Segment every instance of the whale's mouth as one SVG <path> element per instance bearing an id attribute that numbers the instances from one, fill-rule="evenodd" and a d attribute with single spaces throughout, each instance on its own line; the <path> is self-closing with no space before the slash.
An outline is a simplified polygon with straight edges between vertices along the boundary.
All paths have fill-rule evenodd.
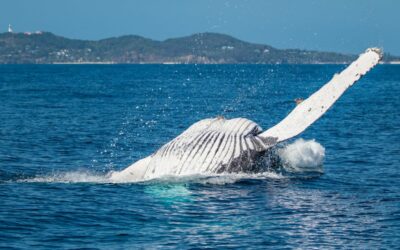
<path id="1" fill-rule="evenodd" d="M 254 180 L 271 179 L 269 180 L 283 179 L 304 178 L 317 177 L 323 173 L 323 163 L 325 155 L 325 150 L 323 146 L 314 140 L 307 140 L 299 139 L 291 143 L 285 143 L 273 148 L 271 152 L 261 159 L 264 167 L 256 172 L 238 173 L 202 174 L 188 174 L 180 176 L 163 176 L 148 180 L 140 180 L 117 182 L 110 180 L 111 171 L 106 173 L 102 172 L 90 171 L 85 169 L 63 172 L 53 172 L 50 174 L 43 174 L 32 176 L 16 177 L 3 179 L 2 182 L 40 183 L 91 183 L 104 184 L 127 183 L 152 184 L 155 183 L 191 183 L 214 184 L 226 184 L 233 183 L 244 180 Z"/>

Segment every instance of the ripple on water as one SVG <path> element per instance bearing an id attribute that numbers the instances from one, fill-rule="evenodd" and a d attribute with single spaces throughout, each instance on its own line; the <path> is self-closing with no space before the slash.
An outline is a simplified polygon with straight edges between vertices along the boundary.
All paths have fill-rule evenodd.
<path id="1" fill-rule="evenodd" d="M 111 65 L 82 66 L 52 65 L 35 66 L 23 65 L 0 65 L 0 248 L 96 248 L 100 249 L 165 248 L 293 248 L 316 249 L 324 248 L 397 249 L 400 243 L 400 178 L 398 167 L 400 160 L 400 135 L 397 131 L 400 126 L 400 83 L 399 67 L 394 65 L 379 65 L 346 93 L 325 116 L 301 135 L 305 140 L 294 141 L 280 147 L 286 169 L 278 173 L 267 172 L 253 175 L 188 176 L 178 178 L 169 177 L 137 183 L 108 183 L 106 173 L 124 168 L 136 160 L 148 155 L 198 120 L 219 115 L 248 118 L 267 128 L 275 124 L 293 108 L 295 98 L 305 98 L 344 67 L 339 65 Z M 320 163 L 323 162 L 323 173 L 319 172 Z"/>

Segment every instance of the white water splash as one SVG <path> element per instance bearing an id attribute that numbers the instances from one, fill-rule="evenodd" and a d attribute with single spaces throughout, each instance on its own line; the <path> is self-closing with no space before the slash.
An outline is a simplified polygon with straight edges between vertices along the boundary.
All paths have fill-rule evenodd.
<path id="1" fill-rule="evenodd" d="M 220 185 L 231 184 L 239 181 L 245 179 L 282 179 L 286 177 L 278 173 L 272 172 L 264 172 L 262 173 L 256 173 L 252 174 L 248 173 L 233 173 L 211 174 L 196 174 L 192 175 L 172 176 L 163 176 L 159 178 L 156 178 L 140 182 L 144 183 L 190 183 L 207 184 Z M 113 182 L 116 183 L 130 183 L 130 181 L 125 181 L 123 182 Z"/>
<path id="2" fill-rule="evenodd" d="M 286 177 L 280 174 L 273 172 L 262 172 L 264 173 L 250 174 L 246 173 L 226 174 L 222 174 L 217 176 L 213 176 L 206 178 L 196 180 L 196 183 L 206 184 L 219 185 L 232 184 L 245 179 L 260 179 L 258 180 L 267 179 L 282 179 L 286 178 Z"/>
<path id="3" fill-rule="evenodd" d="M 32 178 L 21 179 L 17 182 L 26 182 L 49 183 L 106 183 L 110 182 L 108 176 L 104 174 L 93 173 L 93 172 L 83 170 L 81 171 L 75 171 L 67 172 L 53 173 L 48 175 L 36 176 Z"/>
<path id="4" fill-rule="evenodd" d="M 115 182 L 110 179 L 110 173 L 104 174 L 95 173 L 87 171 L 73 171 L 67 172 L 55 173 L 17 180 L 17 182 L 32 183 L 79 183 L 120 184 L 138 183 L 149 184 L 157 184 L 162 183 L 166 184 L 171 183 L 192 183 L 207 184 L 220 185 L 231 184 L 244 179 L 280 179 L 285 177 L 280 174 L 268 172 L 253 174 L 243 173 L 231 174 L 199 175 L 169 176 L 164 176 L 155 179 L 136 181 L 129 181 Z"/>
<path id="5" fill-rule="evenodd" d="M 322 167 L 325 156 L 325 148 L 319 143 L 314 140 L 305 140 L 300 138 L 294 142 L 278 150 L 278 155 L 280 158 L 285 169 L 291 172 L 322 172 Z"/>

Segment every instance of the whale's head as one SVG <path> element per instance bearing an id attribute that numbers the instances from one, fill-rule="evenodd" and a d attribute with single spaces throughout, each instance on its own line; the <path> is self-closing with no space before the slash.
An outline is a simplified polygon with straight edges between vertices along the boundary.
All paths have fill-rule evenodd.
<path id="1" fill-rule="evenodd" d="M 262 132 L 262 128 L 256 123 L 250 120 L 243 118 L 227 119 L 221 116 L 213 118 L 204 119 L 195 123 L 174 139 L 164 145 L 150 156 L 142 160 L 137 162 L 119 174 L 127 171 L 132 175 L 140 175 L 140 179 L 150 179 L 168 175 L 183 175 L 204 174 L 226 172 L 240 172 L 245 170 L 255 163 L 257 156 L 276 143 L 258 136 Z M 125 172 L 122 176 L 126 176 Z"/>

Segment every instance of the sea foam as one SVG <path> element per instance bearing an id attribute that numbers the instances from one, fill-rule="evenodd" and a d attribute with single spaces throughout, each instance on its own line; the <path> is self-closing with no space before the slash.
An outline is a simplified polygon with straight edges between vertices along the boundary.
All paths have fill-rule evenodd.
<path id="1" fill-rule="evenodd" d="M 281 163 L 285 169 L 291 172 L 306 172 L 310 171 L 317 172 L 322 172 L 322 167 L 325 156 L 325 148 L 319 143 L 314 140 L 305 140 L 300 138 L 292 143 L 288 144 L 282 148 L 278 149 L 277 153 L 281 161 Z"/>

